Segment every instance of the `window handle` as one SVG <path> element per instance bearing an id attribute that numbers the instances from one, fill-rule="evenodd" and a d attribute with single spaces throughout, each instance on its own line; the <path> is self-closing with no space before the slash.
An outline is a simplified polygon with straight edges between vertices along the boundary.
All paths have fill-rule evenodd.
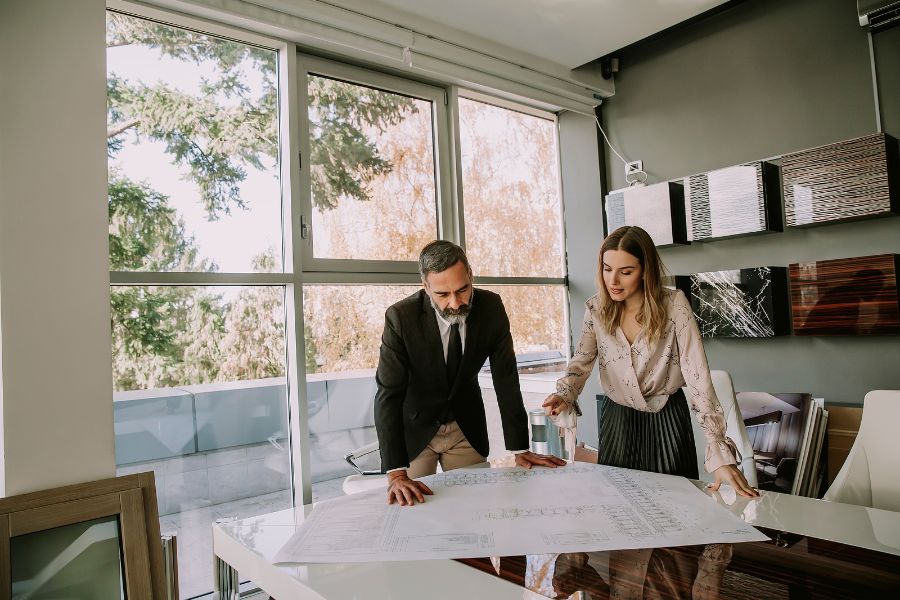
<path id="1" fill-rule="evenodd" d="M 309 235 L 309 225 L 305 215 L 301 215 L 301 222 L 300 231 L 301 239 L 308 239 Z"/>

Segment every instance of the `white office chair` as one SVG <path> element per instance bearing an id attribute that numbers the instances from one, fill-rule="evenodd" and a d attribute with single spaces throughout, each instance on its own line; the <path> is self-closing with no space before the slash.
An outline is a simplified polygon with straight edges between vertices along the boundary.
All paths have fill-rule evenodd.
<path id="1" fill-rule="evenodd" d="M 374 470 L 368 470 L 364 469 L 358 465 L 359 461 L 372 454 L 378 452 L 380 444 L 376 441 L 357 449 L 345 455 L 345 459 L 348 463 L 357 473 L 345 478 L 342 485 L 342 489 L 345 495 L 352 494 L 374 489 L 387 487 L 387 476 L 378 469 Z"/>
<path id="2" fill-rule="evenodd" d="M 736 400 L 732 379 L 728 372 L 721 370 L 712 370 L 711 374 L 714 389 L 725 414 L 726 422 L 726 435 L 732 439 L 741 455 L 741 461 L 738 465 L 751 487 L 757 487 L 758 483 L 753 448 L 745 427 L 742 415 Z M 700 479 L 708 483 L 714 481 L 713 475 L 705 472 L 704 465 L 706 446 L 706 439 L 692 411 L 692 423 L 697 453 L 697 460 Z"/>
<path id="3" fill-rule="evenodd" d="M 896 450 L 897 427 L 900 422 L 900 390 L 875 390 L 867 393 L 864 399 L 862 419 L 859 432 L 846 460 L 825 495 L 825 500 L 900 512 L 900 455 Z"/>

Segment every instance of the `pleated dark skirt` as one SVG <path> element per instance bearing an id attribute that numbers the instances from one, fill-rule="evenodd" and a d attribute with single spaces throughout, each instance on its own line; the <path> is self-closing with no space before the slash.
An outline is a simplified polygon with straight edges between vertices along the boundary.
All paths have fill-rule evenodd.
<path id="1" fill-rule="evenodd" d="M 599 464 L 666 474 L 678 475 L 695 479 L 699 477 L 690 411 L 683 391 L 679 391 L 669 397 L 664 407 L 657 413 L 644 412 L 618 404 L 605 396 L 601 396 L 599 423 Z"/>

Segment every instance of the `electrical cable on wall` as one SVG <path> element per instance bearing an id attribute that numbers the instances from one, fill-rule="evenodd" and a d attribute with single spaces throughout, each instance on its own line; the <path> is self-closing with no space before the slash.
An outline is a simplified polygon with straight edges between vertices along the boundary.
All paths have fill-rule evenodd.
<path id="1" fill-rule="evenodd" d="M 616 156 L 622 161 L 625 166 L 625 180 L 629 187 L 643 185 L 647 179 L 647 173 L 643 170 L 641 161 L 630 162 L 617 151 L 610 141 L 600 122 L 599 117 L 595 115 L 595 121 L 606 143 Z"/>

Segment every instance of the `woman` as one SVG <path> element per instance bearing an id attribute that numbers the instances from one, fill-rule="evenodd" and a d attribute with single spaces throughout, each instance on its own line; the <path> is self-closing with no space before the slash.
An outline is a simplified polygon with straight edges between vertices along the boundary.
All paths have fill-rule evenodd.
<path id="1" fill-rule="evenodd" d="M 682 292 L 663 288 L 661 259 L 649 235 L 640 227 L 624 226 L 611 233 L 601 245 L 597 277 L 599 293 L 587 301 L 581 339 L 565 375 L 557 381 L 557 393 L 549 396 L 543 404 L 548 414 L 555 416 L 568 409 L 580 415 L 577 399 L 599 355 L 600 381 L 606 395 L 601 411 L 599 462 L 603 464 L 694 478 L 698 477 L 690 415 L 682 387 L 688 387 L 701 428 L 707 439 L 705 469 L 716 477 L 710 488 L 717 491 L 722 482 L 728 482 L 741 496 L 758 497 L 736 466 L 736 447 L 725 435 L 725 419 L 714 390 L 698 328 L 688 301 Z"/>

